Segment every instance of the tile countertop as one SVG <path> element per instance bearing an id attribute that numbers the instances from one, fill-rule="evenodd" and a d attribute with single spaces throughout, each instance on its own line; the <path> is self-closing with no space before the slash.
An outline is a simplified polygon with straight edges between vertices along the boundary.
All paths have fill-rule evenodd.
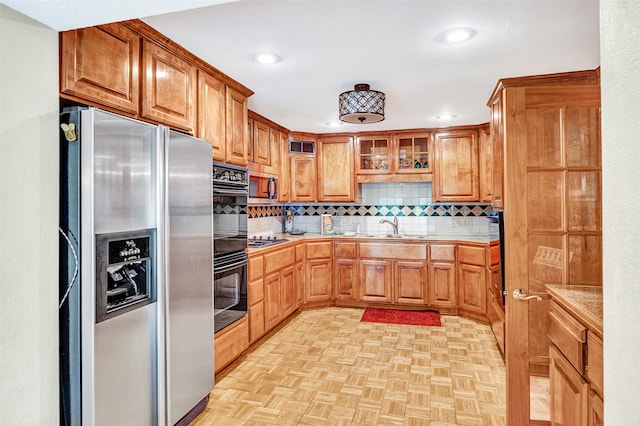
<path id="1" fill-rule="evenodd" d="M 603 311 L 602 290 L 602 286 L 586 286 L 553 284 L 549 284 L 545 287 L 553 299 L 576 316 L 578 320 L 601 337 L 603 330 Z"/>
<path id="2" fill-rule="evenodd" d="M 277 247 L 281 247 L 286 244 L 309 240 L 337 240 L 344 239 L 364 241 L 374 241 L 416 243 L 442 242 L 461 243 L 477 243 L 486 244 L 499 241 L 497 236 L 473 236 L 451 235 L 434 235 L 418 236 L 399 238 L 380 236 L 371 236 L 364 234 L 348 236 L 342 235 L 323 235 L 319 233 L 307 233 L 300 235 L 293 235 L 285 233 L 278 233 L 274 234 L 275 237 L 288 240 L 287 242 L 255 248 L 248 248 L 248 253 L 252 253 Z"/>

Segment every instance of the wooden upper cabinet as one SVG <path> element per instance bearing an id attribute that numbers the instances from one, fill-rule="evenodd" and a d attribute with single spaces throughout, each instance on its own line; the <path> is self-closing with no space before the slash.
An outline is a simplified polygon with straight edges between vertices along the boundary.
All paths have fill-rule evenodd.
<path id="1" fill-rule="evenodd" d="M 502 112 L 502 108 L 503 104 L 501 95 L 490 105 L 491 113 L 490 129 L 491 141 L 491 174 L 492 178 L 491 187 L 491 201 L 492 207 L 500 209 L 504 208 L 504 134 Z"/>
<path id="2" fill-rule="evenodd" d="M 318 181 L 317 196 L 317 201 L 347 202 L 351 202 L 355 201 L 354 165 L 353 158 L 353 138 L 346 136 L 337 136 L 318 139 L 317 146 Z"/>
<path id="3" fill-rule="evenodd" d="M 393 157 L 395 163 L 392 169 L 398 173 L 427 173 L 431 172 L 431 161 L 429 153 L 430 137 L 429 133 L 408 133 L 406 134 L 399 134 L 395 136 L 395 150 L 398 154 Z"/>
<path id="4" fill-rule="evenodd" d="M 61 46 L 60 69 L 60 91 L 62 96 L 67 95 L 119 110 L 134 115 L 138 113 L 139 105 L 139 61 L 141 37 L 120 23 L 104 25 L 63 32 L 60 35 Z"/>
<path id="5" fill-rule="evenodd" d="M 316 202 L 316 160 L 314 156 L 304 155 L 293 155 L 291 158 L 291 202 Z"/>
<path id="6" fill-rule="evenodd" d="M 143 67 L 145 74 L 142 80 L 143 86 L 143 98 L 141 116 L 158 121 L 173 127 L 184 130 L 193 134 L 195 127 L 197 80 L 197 71 L 196 67 L 165 49 L 155 44 L 145 40 L 143 44 Z"/>
<path id="7" fill-rule="evenodd" d="M 226 162 L 232 164 L 243 166 L 247 166 L 248 132 L 248 114 L 247 97 L 238 91 L 227 86 L 226 97 Z"/>
<path id="8" fill-rule="evenodd" d="M 437 202 L 471 202 L 480 201 L 478 179 L 478 145 L 477 132 L 473 130 L 458 130 L 436 133 L 434 141 L 434 157 L 435 165 L 434 169 L 433 200 Z"/>
<path id="9" fill-rule="evenodd" d="M 279 174 L 278 193 L 278 200 L 285 203 L 290 201 L 290 183 L 291 179 L 289 155 L 288 152 L 288 135 L 281 131 L 278 145 L 280 160 Z"/>
<path id="10" fill-rule="evenodd" d="M 387 174 L 393 171 L 389 168 L 393 165 L 392 142 L 391 136 L 378 135 L 368 135 L 366 136 L 359 136 L 356 140 L 356 162 L 355 166 L 357 174 Z"/>
<path id="11" fill-rule="evenodd" d="M 252 140 L 250 141 L 250 145 L 252 145 L 252 149 L 253 157 L 252 161 L 266 166 L 271 166 L 272 162 L 271 147 L 271 130 L 268 124 L 262 122 L 257 120 L 253 120 Z"/>
<path id="12" fill-rule="evenodd" d="M 226 106 L 226 88 L 224 83 L 203 71 L 199 69 L 198 74 L 198 129 L 197 134 L 199 138 L 209 141 L 212 145 L 213 159 L 221 162 L 225 162 L 226 146 L 226 133 L 225 128 Z"/>
<path id="13" fill-rule="evenodd" d="M 492 141 L 488 126 L 484 126 L 478 130 L 479 140 L 479 180 L 480 202 L 492 202 L 492 182 L 493 178 L 492 161 Z"/>

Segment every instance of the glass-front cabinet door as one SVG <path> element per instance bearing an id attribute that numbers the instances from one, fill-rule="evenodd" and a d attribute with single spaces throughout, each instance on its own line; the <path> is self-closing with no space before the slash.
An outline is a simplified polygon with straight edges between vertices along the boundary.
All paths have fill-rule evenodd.
<path id="1" fill-rule="evenodd" d="M 356 152 L 358 153 L 356 161 L 356 172 L 359 174 L 387 174 L 392 172 L 391 168 L 393 164 L 392 159 L 392 139 L 387 136 L 363 136 L 357 138 L 357 143 Z"/>
<path id="2" fill-rule="evenodd" d="M 427 173 L 431 172 L 431 164 L 429 152 L 429 143 L 430 135 L 427 133 L 414 133 L 410 134 L 396 135 L 397 145 L 397 154 L 395 168 L 398 173 Z"/>

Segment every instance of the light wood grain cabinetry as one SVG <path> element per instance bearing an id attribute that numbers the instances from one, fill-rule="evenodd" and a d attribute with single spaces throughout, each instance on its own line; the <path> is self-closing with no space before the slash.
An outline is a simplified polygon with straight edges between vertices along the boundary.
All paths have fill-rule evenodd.
<path id="1" fill-rule="evenodd" d="M 433 200 L 439 202 L 472 202 L 480 200 L 478 179 L 479 174 L 477 130 L 456 130 L 454 131 L 439 132 L 435 134 L 433 146 L 434 166 L 433 189 Z"/>
<path id="2" fill-rule="evenodd" d="M 332 304 L 333 300 L 333 266 L 332 245 L 332 241 L 324 241 L 320 242 L 308 242 L 305 246 L 306 251 L 305 262 L 305 305 L 319 306 Z"/>
<path id="3" fill-rule="evenodd" d="M 422 244 L 376 243 L 360 243 L 358 260 L 359 300 L 366 302 L 403 304 L 408 305 L 426 305 L 428 297 L 427 278 L 426 246 Z"/>
<path id="4" fill-rule="evenodd" d="M 212 146 L 212 159 L 223 163 L 226 159 L 226 87 L 222 81 L 199 69 L 198 74 L 198 121 L 197 136 L 202 139 L 209 141 Z"/>
<path id="5" fill-rule="evenodd" d="M 500 209 L 504 208 L 504 138 L 503 101 L 504 91 L 489 102 L 490 112 L 491 157 L 491 174 L 492 178 L 491 185 L 491 204 L 493 208 Z"/>
<path id="6" fill-rule="evenodd" d="M 288 151 L 288 135 L 284 132 L 280 132 L 280 137 L 278 143 L 278 147 L 280 159 L 278 193 L 278 200 L 283 203 L 289 202 L 291 198 L 291 166 Z"/>
<path id="7" fill-rule="evenodd" d="M 142 91 L 141 116 L 150 119 L 167 124 L 173 127 L 184 130 L 193 134 L 195 129 L 196 117 L 197 68 L 185 60 L 156 44 L 149 41 L 143 40 L 142 68 L 145 74 L 142 80 Z"/>
<path id="8" fill-rule="evenodd" d="M 248 164 L 247 156 L 248 138 L 248 116 L 247 97 L 241 92 L 230 87 L 227 87 L 226 96 L 226 163 L 244 166 Z"/>
<path id="9" fill-rule="evenodd" d="M 262 122 L 254 119 L 252 122 L 252 131 L 250 144 L 252 147 L 252 161 L 265 166 L 270 167 L 272 163 L 271 142 L 271 130 L 268 124 Z"/>
<path id="10" fill-rule="evenodd" d="M 286 247 L 281 249 L 265 253 L 264 258 L 264 273 L 265 277 L 264 281 L 265 307 L 265 331 L 269 331 L 292 313 L 296 308 L 296 302 L 297 294 L 294 277 L 295 247 Z"/>
<path id="11" fill-rule="evenodd" d="M 505 348 L 505 319 L 504 304 L 502 294 L 502 277 L 500 261 L 500 247 L 498 243 L 491 243 L 488 249 L 487 266 L 487 316 L 491 324 L 491 327 L 500 349 L 504 354 Z"/>
<path id="12" fill-rule="evenodd" d="M 246 316 L 215 334 L 214 339 L 214 371 L 217 373 L 230 364 L 242 354 L 249 347 L 249 329 L 247 316 Z"/>
<path id="13" fill-rule="evenodd" d="M 249 338 L 250 344 L 255 342 L 263 336 L 265 332 L 264 299 L 264 281 L 263 277 L 264 265 L 264 257 L 261 255 L 250 255 L 248 262 L 248 304 Z"/>
<path id="14" fill-rule="evenodd" d="M 291 155 L 291 191 L 291 202 L 316 202 L 316 160 L 314 156 L 304 155 Z"/>
<path id="15" fill-rule="evenodd" d="M 456 284 L 456 275 L 455 250 L 456 246 L 451 244 L 430 244 L 429 269 L 429 297 L 428 302 L 431 306 L 442 309 L 457 309 Z"/>
<path id="16" fill-rule="evenodd" d="M 304 243 L 300 243 L 295 246 L 295 262 L 294 268 L 297 302 L 296 300 L 296 304 L 298 308 L 304 304 L 305 284 L 305 272 L 304 268 L 305 252 L 305 247 Z"/>
<path id="17" fill-rule="evenodd" d="M 99 105 L 119 110 L 134 115 L 139 112 L 139 81 L 141 36 L 121 24 L 109 24 L 60 33 L 60 92 L 62 96 L 74 99 L 91 101 Z"/>
<path id="18" fill-rule="evenodd" d="M 355 153 L 355 170 L 358 182 L 401 182 L 430 180 L 432 163 L 430 156 L 431 134 L 427 132 L 404 132 L 385 134 L 361 134 L 356 138 Z"/>
<path id="19" fill-rule="evenodd" d="M 458 305 L 461 312 L 477 319 L 486 321 L 486 252 L 485 247 L 465 245 L 461 243 L 458 247 L 458 275 L 457 279 L 458 291 Z"/>
<path id="20" fill-rule="evenodd" d="M 318 169 L 317 178 L 317 201 L 334 202 L 352 202 L 356 200 L 355 180 L 353 154 L 353 138 L 346 136 L 336 136 L 332 137 L 322 137 L 317 140 L 317 165 Z"/>
<path id="21" fill-rule="evenodd" d="M 334 297 L 336 302 L 345 301 L 356 301 L 358 296 L 358 284 L 357 263 L 356 259 L 357 253 L 357 242 L 340 242 L 336 241 L 334 244 L 334 275 L 333 279 L 334 289 Z"/>
<path id="22" fill-rule="evenodd" d="M 491 202 L 492 200 L 493 163 L 492 152 L 492 140 L 488 124 L 478 129 L 479 161 L 479 193 L 481 202 Z"/>
<path id="23" fill-rule="evenodd" d="M 595 329 L 591 329 L 591 319 L 586 326 L 581 322 L 584 316 L 560 305 L 556 300 L 552 300 L 548 314 L 549 318 L 548 337 L 550 341 L 549 352 L 550 362 L 549 373 L 550 379 L 551 425 L 603 425 L 603 352 L 602 339 Z"/>

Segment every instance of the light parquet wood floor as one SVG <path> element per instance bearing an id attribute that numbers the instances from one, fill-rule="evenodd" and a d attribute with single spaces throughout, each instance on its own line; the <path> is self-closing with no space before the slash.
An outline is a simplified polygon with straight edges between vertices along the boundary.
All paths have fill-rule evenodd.
<path id="1" fill-rule="evenodd" d="M 235 367 L 218 378 L 206 409 L 192 422 L 192 426 L 219 425 L 256 425 L 432 425 L 505 425 L 505 367 L 489 327 L 458 316 L 442 316 L 442 327 L 432 327 L 359 322 L 364 310 L 358 309 L 330 307 L 302 312 L 245 356 Z"/>

